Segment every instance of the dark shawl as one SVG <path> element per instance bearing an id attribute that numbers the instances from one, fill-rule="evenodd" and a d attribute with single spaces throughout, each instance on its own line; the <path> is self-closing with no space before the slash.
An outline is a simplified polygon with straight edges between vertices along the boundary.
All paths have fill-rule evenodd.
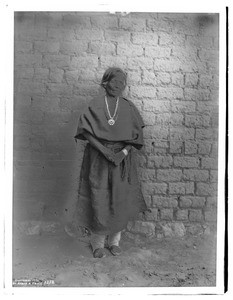
<path id="1" fill-rule="evenodd" d="M 136 148 L 140 150 L 143 145 L 143 136 L 142 129 L 144 125 L 143 121 L 137 109 L 133 103 L 125 98 L 121 98 L 119 102 L 117 117 L 116 122 L 112 127 L 108 123 L 109 116 L 108 115 L 104 98 L 100 96 L 92 100 L 84 112 L 80 115 L 77 132 L 75 136 L 76 139 L 81 139 L 85 140 L 85 137 L 82 135 L 85 130 L 91 134 L 98 139 L 111 142 L 125 142 L 126 144 L 130 144 Z"/>

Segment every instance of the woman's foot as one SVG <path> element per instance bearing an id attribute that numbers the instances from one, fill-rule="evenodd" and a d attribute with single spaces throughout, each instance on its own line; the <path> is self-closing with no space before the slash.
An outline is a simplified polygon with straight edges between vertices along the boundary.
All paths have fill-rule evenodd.
<path id="1" fill-rule="evenodd" d="M 120 247 L 115 245 L 113 245 L 109 247 L 109 249 L 112 254 L 112 255 L 117 256 L 121 254 L 122 252 Z"/>
<path id="2" fill-rule="evenodd" d="M 106 257 L 106 253 L 104 248 L 100 248 L 96 249 L 93 253 L 94 258 L 101 258 Z"/>

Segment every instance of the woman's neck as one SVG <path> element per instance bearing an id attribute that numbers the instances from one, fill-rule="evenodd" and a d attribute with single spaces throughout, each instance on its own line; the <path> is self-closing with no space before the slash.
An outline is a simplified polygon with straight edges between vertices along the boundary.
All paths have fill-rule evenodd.
<path id="1" fill-rule="evenodd" d="M 107 99 L 111 101 L 112 99 L 112 101 L 116 101 L 120 96 L 121 95 L 117 96 L 112 96 L 108 94 L 106 94 L 107 98 Z"/>

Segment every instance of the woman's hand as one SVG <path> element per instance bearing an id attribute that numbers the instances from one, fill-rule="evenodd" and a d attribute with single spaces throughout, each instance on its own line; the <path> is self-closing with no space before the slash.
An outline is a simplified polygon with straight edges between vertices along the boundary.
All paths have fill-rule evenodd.
<path id="1" fill-rule="evenodd" d="M 120 164 L 127 155 L 129 153 L 127 153 L 123 151 L 124 149 L 119 152 L 115 154 L 114 164 L 117 166 Z"/>

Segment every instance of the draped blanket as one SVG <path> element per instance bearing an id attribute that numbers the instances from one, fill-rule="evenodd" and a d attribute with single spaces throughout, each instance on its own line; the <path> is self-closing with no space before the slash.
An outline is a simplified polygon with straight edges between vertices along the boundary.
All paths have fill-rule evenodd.
<path id="1" fill-rule="evenodd" d="M 79 192 L 79 196 L 76 208 L 76 220 L 79 225 L 89 228 L 92 232 L 106 234 L 118 232 L 125 228 L 129 220 L 132 220 L 138 216 L 138 213 L 147 209 L 146 205 L 141 192 L 137 176 L 136 163 L 134 153 L 135 150 L 129 152 L 129 154 L 119 166 L 115 166 L 111 163 L 98 151 L 89 144 L 87 144 L 84 154 L 80 177 Z M 116 152 L 122 149 L 123 145 L 119 143 L 115 144 L 110 144 L 107 146 Z"/>
<path id="2" fill-rule="evenodd" d="M 75 214 L 75 221 L 77 225 L 87 227 L 93 232 L 103 234 L 108 234 L 118 232 L 125 228 L 128 221 L 136 218 L 139 212 L 147 210 L 147 208 L 141 192 L 137 174 L 135 151 L 143 146 L 143 141 L 142 128 L 144 125 L 141 117 L 136 108 L 132 103 L 122 97 L 115 125 L 111 126 L 107 123 L 108 118 L 103 99 L 94 99 L 80 117 L 77 130 L 76 139 L 86 139 L 82 134 L 85 130 L 100 140 L 105 147 L 109 148 L 116 153 L 122 150 L 128 143 L 133 146 L 129 153 L 121 163 L 117 166 L 107 160 L 102 153 L 97 150 L 88 143 L 85 149 L 81 170 L 77 204 Z"/>

